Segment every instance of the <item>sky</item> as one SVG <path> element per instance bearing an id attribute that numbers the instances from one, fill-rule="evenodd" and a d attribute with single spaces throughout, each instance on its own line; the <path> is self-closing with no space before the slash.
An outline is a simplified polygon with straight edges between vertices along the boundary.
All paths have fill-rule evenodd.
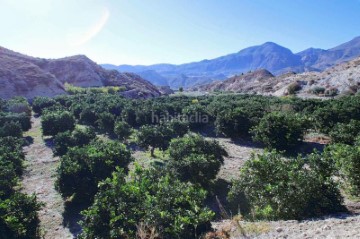
<path id="1" fill-rule="evenodd" d="M 97 63 L 126 64 L 144 64 L 167 63 L 178 64 L 214 58 L 239 51 L 244 48 L 270 41 L 275 42 L 296 52 L 312 47 L 327 49 L 350 40 L 360 35 L 360 0 L 0 0 L 0 46 L 32 56 L 47 58 L 58 58 L 72 55 L 85 54 Z"/>

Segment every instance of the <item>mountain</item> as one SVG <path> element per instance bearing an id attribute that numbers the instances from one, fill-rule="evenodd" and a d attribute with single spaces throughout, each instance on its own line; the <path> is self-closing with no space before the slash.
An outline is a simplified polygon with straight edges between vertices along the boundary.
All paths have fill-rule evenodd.
<path id="1" fill-rule="evenodd" d="M 224 80 L 234 75 L 262 69 L 266 69 L 275 75 L 280 75 L 287 72 L 296 72 L 298 73 L 312 71 L 322 71 L 339 63 L 351 60 L 360 55 L 360 36 L 348 42 L 333 48 L 327 50 L 310 48 L 301 52 L 295 54 L 290 50 L 275 43 L 269 42 L 260 45 L 247 48 L 236 53 L 213 59 L 179 65 L 161 64 L 146 66 L 136 65 L 138 66 L 122 65 L 118 66 L 112 65 L 103 65 L 108 69 L 116 69 L 120 71 L 127 71 L 136 73 L 141 75 L 146 79 L 156 85 L 167 85 L 174 89 L 181 87 L 190 88 L 199 85 L 212 82 L 216 80 Z"/>
<path id="2" fill-rule="evenodd" d="M 360 92 L 360 57 L 353 60 L 335 65 L 322 72 L 307 72 L 299 73 L 291 72 L 277 76 L 272 75 L 268 70 L 259 70 L 245 74 L 232 77 L 223 81 L 219 81 L 191 88 L 192 91 L 212 92 L 221 91 L 253 94 L 274 95 L 279 96 L 288 95 L 290 87 L 294 88 L 295 86 L 298 95 L 303 96 L 313 96 L 312 93 L 315 89 L 321 89 L 322 92 L 336 92 L 339 94 L 352 94 Z"/>
<path id="3" fill-rule="evenodd" d="M 119 86 L 124 86 L 129 91 L 136 92 L 137 96 L 148 97 L 158 96 L 162 93 L 153 85 L 139 76 L 133 73 L 121 73 L 115 70 L 107 70 L 95 63 L 85 56 L 81 55 L 74 56 L 58 59 L 44 59 L 31 57 L 0 47 L 0 98 L 10 98 L 14 96 L 23 96 L 29 99 L 39 96 L 53 96 L 66 93 L 63 84 L 68 83 L 75 86 L 86 87 Z M 136 96 L 133 92 L 131 96 Z"/>

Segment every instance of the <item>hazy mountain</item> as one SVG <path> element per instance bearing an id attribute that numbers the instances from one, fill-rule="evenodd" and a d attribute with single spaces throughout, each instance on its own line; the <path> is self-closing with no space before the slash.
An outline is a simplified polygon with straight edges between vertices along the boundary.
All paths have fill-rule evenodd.
<path id="1" fill-rule="evenodd" d="M 136 74 L 132 73 L 121 73 L 115 70 L 106 70 L 85 56 L 81 55 L 68 57 L 60 59 L 44 59 L 31 57 L 0 47 L 0 98 L 9 98 L 15 96 L 23 96 L 30 99 L 36 96 L 53 96 L 65 93 L 64 88 L 64 83 L 69 83 L 76 86 L 87 87 L 116 86 L 124 86 L 127 90 L 135 92 L 144 97 L 160 96 L 160 93 L 156 87 Z"/>
<path id="2" fill-rule="evenodd" d="M 146 79 L 155 84 L 164 84 L 165 81 L 171 88 L 177 88 L 181 86 L 186 88 L 201 84 L 212 82 L 216 80 L 224 80 L 234 75 L 256 70 L 261 69 L 266 69 L 276 76 L 288 72 L 294 72 L 321 71 L 336 64 L 353 59 L 360 56 L 360 36 L 348 42 L 328 50 L 310 48 L 299 53 L 295 54 L 288 49 L 275 43 L 269 42 L 259 46 L 255 46 L 244 49 L 236 53 L 209 60 L 178 65 L 164 64 L 160 64 L 148 66 L 138 66 L 122 65 L 118 66 L 110 65 L 103 65 L 108 69 L 116 69 L 120 71 L 125 71 L 134 72 L 140 74 Z M 149 70 L 152 74 L 148 74 Z"/>
<path id="3" fill-rule="evenodd" d="M 272 75 L 268 70 L 259 70 L 242 75 L 235 76 L 223 81 L 219 81 L 195 87 L 191 89 L 195 91 L 210 92 L 219 91 L 243 93 L 270 94 L 279 96 L 286 95 L 288 92 L 289 85 L 296 85 L 299 90 L 299 95 L 311 95 L 312 89 L 321 88 L 325 91 L 334 91 L 340 94 L 354 94 L 360 91 L 360 57 L 348 62 L 344 62 L 329 68 L 322 72 L 312 72 L 296 73 L 292 72 L 277 76 Z"/>

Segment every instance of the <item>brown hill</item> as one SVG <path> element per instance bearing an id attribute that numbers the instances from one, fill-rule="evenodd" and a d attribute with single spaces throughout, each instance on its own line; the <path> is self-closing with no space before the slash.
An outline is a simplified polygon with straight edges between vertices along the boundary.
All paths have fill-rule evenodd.
<path id="1" fill-rule="evenodd" d="M 0 98 L 9 98 L 15 96 L 23 96 L 29 99 L 39 96 L 53 96 L 66 93 L 64 89 L 64 84 L 68 83 L 75 86 L 86 87 L 119 86 L 125 86 L 127 91 L 134 91 L 138 92 L 137 97 L 155 97 L 161 95 L 160 91 L 153 85 L 136 74 L 130 73 L 120 73 L 114 70 L 106 70 L 85 56 L 81 55 L 68 57 L 59 59 L 46 59 L 36 58 L 17 53 L 4 48 L 0 47 Z M 133 93 L 132 97 L 136 97 Z"/>

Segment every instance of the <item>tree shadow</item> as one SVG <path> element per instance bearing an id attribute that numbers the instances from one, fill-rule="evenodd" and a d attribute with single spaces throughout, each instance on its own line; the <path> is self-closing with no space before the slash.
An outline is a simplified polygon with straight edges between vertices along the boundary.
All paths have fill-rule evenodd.
<path id="1" fill-rule="evenodd" d="M 296 157 L 299 155 L 303 156 L 303 157 L 308 155 L 312 153 L 314 153 L 314 151 L 321 153 L 323 152 L 326 145 L 324 144 L 313 142 L 303 142 L 296 147 L 295 147 L 286 151 L 285 151 L 284 155 L 290 157 Z"/>
<path id="2" fill-rule="evenodd" d="M 25 140 L 25 144 L 28 146 L 34 143 L 34 138 L 30 136 L 26 136 L 24 139 Z"/>
<path id="3" fill-rule="evenodd" d="M 87 208 L 92 204 L 88 203 L 82 203 L 84 204 L 76 203 L 65 203 L 65 209 L 63 215 L 63 226 L 69 229 L 69 230 L 73 235 L 76 238 L 82 231 L 82 229 L 79 223 L 83 218 L 83 216 L 79 213 Z"/>
<path id="4" fill-rule="evenodd" d="M 49 148 L 52 149 L 54 149 L 55 145 L 53 137 L 49 138 L 44 138 L 45 145 Z"/>
<path id="5" fill-rule="evenodd" d="M 232 184 L 224 179 L 219 178 L 210 185 L 208 197 L 205 202 L 208 207 L 215 213 L 215 220 L 227 219 L 231 219 L 235 215 L 239 214 L 239 209 L 240 205 L 245 208 L 245 206 L 248 207 L 247 200 L 246 202 L 245 196 L 237 198 L 238 202 L 234 203 L 229 202 L 227 198 Z"/>

